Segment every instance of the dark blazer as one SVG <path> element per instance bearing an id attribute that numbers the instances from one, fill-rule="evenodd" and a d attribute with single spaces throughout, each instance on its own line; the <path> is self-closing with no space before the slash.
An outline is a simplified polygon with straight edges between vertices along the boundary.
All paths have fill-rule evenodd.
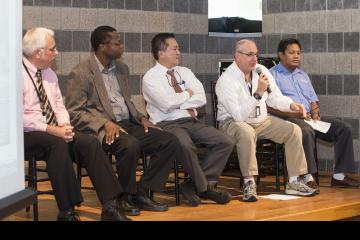
<path id="1" fill-rule="evenodd" d="M 93 54 L 89 59 L 77 65 L 71 72 L 68 80 L 65 81 L 65 104 L 70 115 L 71 123 L 77 130 L 95 135 L 97 136 L 100 142 L 102 142 L 105 135 L 105 131 L 103 127 L 106 122 L 110 120 L 116 122 L 115 116 L 109 100 L 108 94 L 104 83 L 96 60 Z M 131 95 L 128 81 L 129 79 L 129 70 L 128 66 L 119 60 L 116 63 L 116 76 L 126 104 L 129 110 L 130 121 L 140 124 L 140 120 L 144 115 L 139 112 L 131 100 Z"/>

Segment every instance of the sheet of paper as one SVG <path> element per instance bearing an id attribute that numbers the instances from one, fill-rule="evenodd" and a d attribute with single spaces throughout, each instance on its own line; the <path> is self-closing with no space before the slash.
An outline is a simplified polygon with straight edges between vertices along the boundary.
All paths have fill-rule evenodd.
<path id="1" fill-rule="evenodd" d="M 315 121 L 312 119 L 310 120 L 303 120 L 307 123 L 313 127 L 313 129 L 314 129 L 321 132 L 326 133 L 329 129 L 331 125 L 332 124 L 327 122 L 321 121 Z"/>
<path id="2" fill-rule="evenodd" d="M 302 197 L 297 196 L 281 194 L 268 194 L 270 195 L 259 196 L 259 197 L 267 199 L 276 200 L 289 200 L 298 199 Z"/>

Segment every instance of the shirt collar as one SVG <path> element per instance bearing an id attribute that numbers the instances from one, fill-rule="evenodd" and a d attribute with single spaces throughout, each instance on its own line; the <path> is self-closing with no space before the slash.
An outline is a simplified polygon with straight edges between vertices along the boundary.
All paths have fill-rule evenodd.
<path id="1" fill-rule="evenodd" d="M 282 73 L 291 74 L 301 73 L 301 70 L 298 68 L 297 67 L 294 71 L 290 72 L 281 62 L 277 65 L 278 71 L 278 72 Z"/>
<path id="2" fill-rule="evenodd" d="M 177 67 L 174 67 L 170 69 L 169 69 L 163 65 L 158 62 L 156 62 L 155 68 L 156 66 L 157 70 L 161 72 L 161 74 L 167 74 L 167 71 L 175 69 Z"/>
<path id="3" fill-rule="evenodd" d="M 36 73 L 38 69 L 25 57 L 23 57 L 23 61 L 25 65 L 28 69 L 32 76 L 32 77 L 36 77 Z"/>
<path id="4" fill-rule="evenodd" d="M 106 70 L 102 64 L 98 59 L 94 53 L 94 56 L 99 68 L 99 70 L 101 73 L 105 73 L 106 74 L 114 70 L 116 66 L 115 65 L 115 61 L 111 61 L 110 66 L 108 70 Z"/>

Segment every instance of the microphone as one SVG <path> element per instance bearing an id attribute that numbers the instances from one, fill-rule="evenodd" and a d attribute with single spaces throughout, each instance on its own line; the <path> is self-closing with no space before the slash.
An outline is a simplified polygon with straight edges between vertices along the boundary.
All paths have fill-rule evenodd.
<path id="1" fill-rule="evenodd" d="M 260 76 L 262 74 L 262 70 L 261 67 L 257 67 L 255 70 L 256 73 Z M 271 93 L 272 91 L 270 87 L 271 86 L 267 86 L 267 90 L 266 88 L 267 93 Z"/>

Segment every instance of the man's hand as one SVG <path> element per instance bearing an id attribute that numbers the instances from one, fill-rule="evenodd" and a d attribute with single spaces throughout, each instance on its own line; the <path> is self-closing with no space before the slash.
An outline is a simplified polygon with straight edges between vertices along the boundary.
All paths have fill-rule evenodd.
<path id="1" fill-rule="evenodd" d="M 261 74 L 259 77 L 258 82 L 258 87 L 256 91 L 258 93 L 262 96 L 262 95 L 267 89 L 267 88 L 270 84 L 268 79 L 266 75 L 265 74 Z"/>
<path id="2" fill-rule="evenodd" d="M 73 127 L 69 124 L 65 124 L 67 125 L 58 126 L 54 126 L 48 125 L 46 131 L 50 134 L 61 138 L 67 143 L 72 141 L 75 134 L 73 131 Z"/>
<path id="3" fill-rule="evenodd" d="M 150 127 L 152 128 L 156 128 L 160 130 L 162 130 L 161 128 L 155 125 L 150 121 L 147 118 L 143 117 L 141 119 L 141 123 L 144 128 L 146 134 L 148 132 L 148 128 Z"/>
<path id="4" fill-rule="evenodd" d="M 290 109 L 295 112 L 298 112 L 299 114 L 299 118 L 305 119 L 307 118 L 307 114 L 304 106 L 301 104 L 293 102 L 293 103 L 290 104 Z"/>
<path id="5" fill-rule="evenodd" d="M 113 121 L 109 121 L 104 124 L 105 133 L 105 142 L 109 145 L 111 145 L 115 140 L 115 139 L 119 137 L 122 132 L 126 134 L 128 134 L 124 129 L 117 124 L 112 122 Z"/>
<path id="6" fill-rule="evenodd" d="M 193 91 L 189 88 L 184 91 L 187 91 L 189 94 L 191 98 L 193 95 Z"/>

